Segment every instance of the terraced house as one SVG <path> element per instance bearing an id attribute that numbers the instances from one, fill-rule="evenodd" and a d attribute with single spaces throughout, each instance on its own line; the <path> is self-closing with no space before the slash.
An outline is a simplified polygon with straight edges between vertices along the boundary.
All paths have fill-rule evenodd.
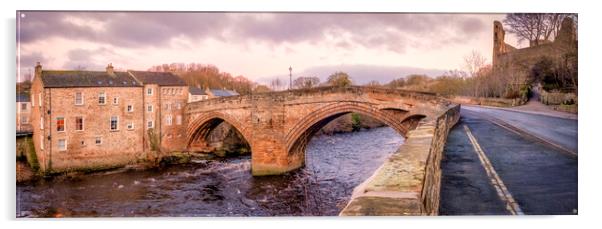
<path id="1" fill-rule="evenodd" d="M 34 130 L 33 138 L 38 160 L 43 171 L 63 171 L 75 169 L 93 169 L 124 165 L 138 160 L 151 150 L 172 151 L 184 149 L 184 145 L 174 138 L 179 133 L 178 128 L 183 128 L 184 110 L 188 94 L 188 86 L 177 76 L 170 73 L 128 71 L 124 72 L 115 71 L 111 63 L 106 67 L 106 71 L 70 71 L 42 70 L 42 66 L 38 63 L 35 68 L 35 73 L 31 91 L 31 123 Z"/>

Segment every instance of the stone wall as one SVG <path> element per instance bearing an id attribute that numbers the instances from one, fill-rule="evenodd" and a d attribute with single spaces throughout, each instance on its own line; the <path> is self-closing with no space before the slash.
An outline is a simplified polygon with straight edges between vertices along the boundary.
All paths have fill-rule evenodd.
<path id="1" fill-rule="evenodd" d="M 45 162 L 47 167 L 54 172 L 85 169 L 98 169 L 118 166 L 135 162 L 143 152 L 143 121 L 142 87 L 96 87 L 92 88 L 45 88 L 47 104 L 46 110 L 51 111 L 44 114 L 45 126 L 43 133 L 47 135 L 45 149 L 37 153 L 49 159 Z M 83 92 L 83 105 L 75 105 L 75 92 Z M 112 116 L 116 116 L 118 120 L 117 130 L 111 130 L 110 121 Z M 83 117 L 83 130 L 76 130 L 76 117 Z M 57 121 L 59 117 L 64 119 L 65 126 L 63 132 L 57 129 Z M 99 104 L 98 97 L 101 92 L 106 94 L 105 104 Z M 59 149 L 59 140 L 66 140 L 66 150 Z M 128 105 L 134 106 L 133 112 L 126 109 Z M 96 138 L 100 138 L 100 143 L 96 144 Z M 133 124 L 133 128 L 128 128 L 129 123 Z"/>
<path id="2" fill-rule="evenodd" d="M 446 98 L 451 102 L 461 104 L 480 105 L 484 106 L 505 107 L 510 107 L 522 105 L 526 103 L 526 100 L 519 98 L 512 99 L 496 98 L 479 97 L 461 96 L 450 96 Z"/>
<path id="3" fill-rule="evenodd" d="M 443 150 L 450 129 L 459 119 L 460 105 L 450 106 L 447 112 L 435 119 L 421 122 L 416 129 L 409 132 L 405 142 L 396 153 L 391 156 L 374 174 L 355 189 L 349 203 L 341 212 L 340 216 L 356 216 L 365 215 L 388 216 L 413 215 L 438 215 L 439 197 L 441 178 L 440 162 L 442 158 Z"/>
<path id="4" fill-rule="evenodd" d="M 539 99 L 543 104 L 550 105 L 571 104 L 576 104 L 578 100 L 577 95 L 574 93 L 552 92 L 548 92 L 544 90 L 541 90 Z"/>

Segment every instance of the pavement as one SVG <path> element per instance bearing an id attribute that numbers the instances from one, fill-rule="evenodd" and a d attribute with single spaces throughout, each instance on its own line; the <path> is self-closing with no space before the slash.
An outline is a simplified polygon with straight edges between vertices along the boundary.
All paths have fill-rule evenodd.
<path id="1" fill-rule="evenodd" d="M 462 106 L 460 122 L 450 131 L 445 149 L 445 155 L 441 165 L 442 169 L 442 181 L 440 207 L 440 215 L 554 215 L 577 214 L 578 187 L 577 170 L 578 161 L 577 150 L 577 120 L 560 118 L 553 116 L 482 107 Z"/>

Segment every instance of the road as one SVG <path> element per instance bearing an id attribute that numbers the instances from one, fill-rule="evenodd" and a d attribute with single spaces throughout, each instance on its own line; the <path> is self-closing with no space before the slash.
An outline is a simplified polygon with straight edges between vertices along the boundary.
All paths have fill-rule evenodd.
<path id="1" fill-rule="evenodd" d="M 470 107 L 462 106 L 460 122 L 450 132 L 446 146 L 442 163 L 442 180 L 440 210 L 440 215 L 500 215 L 513 214 L 542 215 L 577 214 L 577 180 L 577 121 L 526 113 L 479 107 Z"/>

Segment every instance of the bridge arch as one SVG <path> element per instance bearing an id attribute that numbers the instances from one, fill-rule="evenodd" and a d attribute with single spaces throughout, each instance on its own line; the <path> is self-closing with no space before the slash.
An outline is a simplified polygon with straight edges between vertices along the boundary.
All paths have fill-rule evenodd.
<path id="1" fill-rule="evenodd" d="M 412 113 L 408 111 L 396 108 L 379 108 L 376 106 L 368 103 L 354 102 L 341 102 L 328 105 L 311 112 L 297 123 L 286 135 L 285 140 L 286 149 L 289 154 L 301 156 L 304 155 L 307 144 L 316 133 L 331 121 L 343 115 L 350 113 L 357 113 L 372 117 L 384 123 L 395 130 L 405 138 L 408 132 L 416 127 L 421 119 L 425 118 L 427 115 Z"/>
<path id="2" fill-rule="evenodd" d="M 196 117 L 189 120 L 189 124 L 186 133 L 186 145 L 188 149 L 191 149 L 194 142 L 198 140 L 205 141 L 210 133 L 214 129 L 222 123 L 225 122 L 231 125 L 235 130 L 239 132 L 247 143 L 251 148 L 251 138 L 252 136 L 249 131 L 249 128 L 240 122 L 235 118 L 225 113 L 221 112 L 211 111 L 213 112 L 208 112 Z"/>

